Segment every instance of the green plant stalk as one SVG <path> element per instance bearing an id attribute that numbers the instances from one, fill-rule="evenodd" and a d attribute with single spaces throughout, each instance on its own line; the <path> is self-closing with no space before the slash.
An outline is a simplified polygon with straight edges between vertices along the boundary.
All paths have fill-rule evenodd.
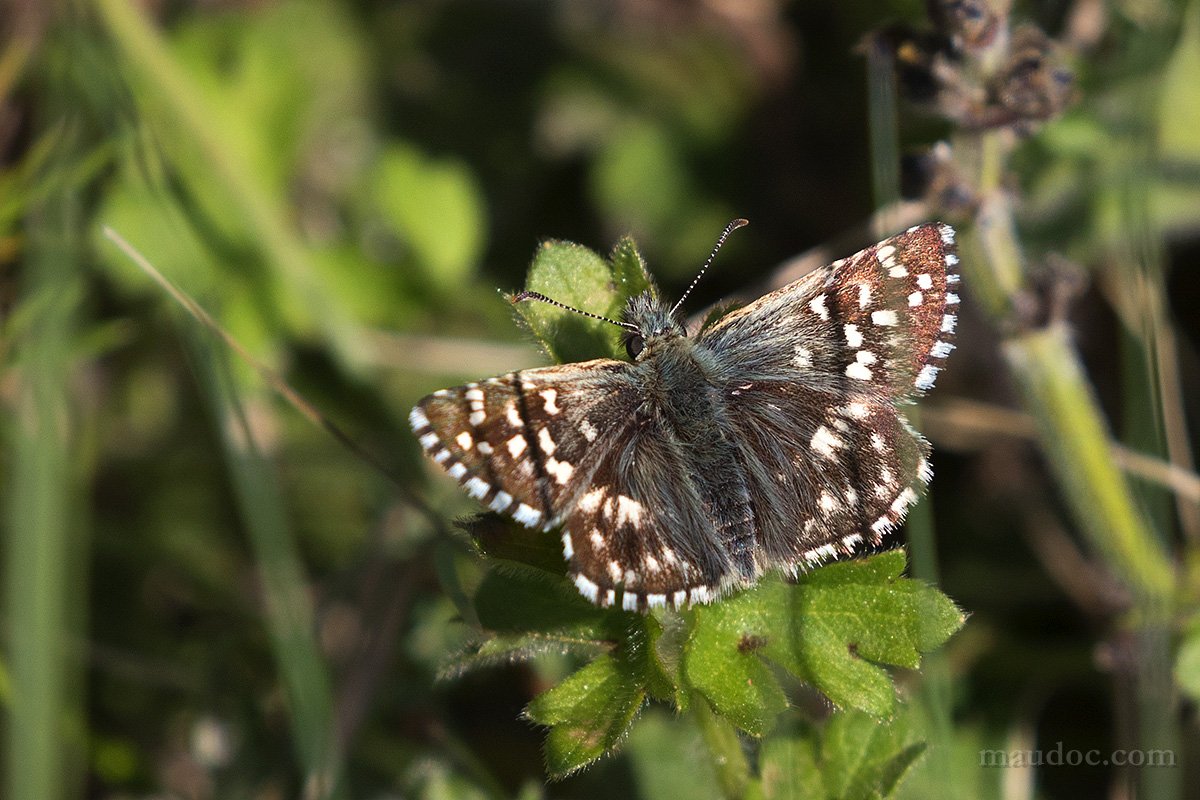
<path id="1" fill-rule="evenodd" d="M 1166 611 L 1175 584 L 1172 565 L 1135 505 L 1129 485 L 1112 459 L 1108 433 L 1090 386 L 1074 351 L 1066 326 L 1055 323 L 1046 328 L 1014 337 L 1005 346 L 1005 355 L 1039 430 L 1041 442 L 1070 506 L 1094 546 L 1134 593 L 1151 608 Z"/>
<path id="2" fill-rule="evenodd" d="M 38 309 L 19 345 L 19 370 L 14 412 L 6 427 L 11 436 L 5 460 L 11 471 L 6 493 L 7 529 L 6 609 L 9 632 L 6 653 L 11 665 L 11 704 L 6 726 L 7 760 L 4 796 L 16 800 L 50 800 L 73 793 L 70 783 L 78 776 L 75 750 L 64 723 L 79 716 L 65 644 L 70 639 L 72 598 L 86 598 L 86 590 L 71 582 L 77 502 L 72 465 L 78 457 L 72 444 L 80 422 L 69 405 L 70 339 L 77 298 L 73 273 L 78 261 L 74 204 L 68 197 L 54 197 L 27 219 L 29 242 L 24 300 Z"/>
<path id="3" fill-rule="evenodd" d="M 239 511 L 248 532 L 261 579 L 267 626 L 290 708 L 297 755 L 307 774 L 303 796 L 309 800 L 335 796 L 342 776 L 342 756 L 334 745 L 333 704 L 331 682 L 316 641 L 312 606 L 306 591 L 307 583 L 296 544 L 286 521 L 285 504 L 273 477 L 273 468 L 256 446 L 253 431 L 237 395 L 230 370 L 212 354 L 206 343 L 196 341 L 193 349 L 204 368 L 204 380 L 210 389 Z"/>
<path id="4" fill-rule="evenodd" d="M 1027 406 L 1038 426 L 1041 442 L 1068 503 L 1090 541 L 1139 598 L 1151 601 L 1147 607 L 1165 612 L 1175 585 L 1172 564 L 1135 504 L 1130 487 L 1110 456 L 1109 432 L 1066 328 L 1058 323 L 1046 328 L 1012 336 L 1005 346 L 1005 356 L 1021 388 Z M 976 169 L 980 202 L 972 258 L 965 261 L 972 292 L 976 292 L 989 312 L 1001 322 L 1011 316 L 1025 284 L 1023 259 L 1014 226 L 1011 198 L 1003 182 L 1012 140 L 1006 131 L 994 131 L 975 138 L 963 137 L 955 145 L 962 148 L 963 160 Z"/>
<path id="5" fill-rule="evenodd" d="M 171 56 L 159 34 L 148 22 L 139 4 L 120 0 L 96 0 L 95 5 L 104 24 L 123 57 L 158 98 L 180 134 L 188 138 L 211 166 L 223 185 L 230 201 L 245 219 L 251 242 L 257 242 L 267 262 L 282 273 L 280 283 L 282 292 L 297 292 L 301 307 L 321 310 L 316 316 L 324 334 L 344 364 L 353 368 L 363 367 L 362 354 L 368 352 L 356 328 L 322 285 L 303 245 L 288 227 L 286 210 L 272 196 L 271 192 L 253 179 L 253 172 L 223 142 L 220 132 L 212 123 L 213 115 L 205 108 L 198 92 Z"/>
<path id="6" fill-rule="evenodd" d="M 691 697 L 690 708 L 710 756 L 710 761 L 717 776 L 720 790 L 725 797 L 733 799 L 744 797 L 750 781 L 750 767 L 737 732 L 727 720 L 715 714 L 704 697 L 696 693 Z"/>

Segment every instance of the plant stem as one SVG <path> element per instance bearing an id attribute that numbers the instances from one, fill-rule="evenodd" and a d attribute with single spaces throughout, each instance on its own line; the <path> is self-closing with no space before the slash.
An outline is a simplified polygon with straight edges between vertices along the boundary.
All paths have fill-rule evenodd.
<path id="1" fill-rule="evenodd" d="M 750 779 L 750 768 L 738 734 L 729 722 L 715 714 L 704 697 L 695 692 L 689 705 L 710 755 L 710 762 L 716 772 L 721 792 L 725 797 L 733 799 L 744 797 Z"/>

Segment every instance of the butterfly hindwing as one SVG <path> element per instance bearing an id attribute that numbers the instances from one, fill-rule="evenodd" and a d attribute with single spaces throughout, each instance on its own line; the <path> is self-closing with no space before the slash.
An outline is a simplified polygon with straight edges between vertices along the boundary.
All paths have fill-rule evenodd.
<path id="1" fill-rule="evenodd" d="M 793 571 L 880 547 L 928 481 L 928 444 L 914 432 L 892 404 L 816 391 L 794 383 L 760 382 L 742 385 L 730 407 L 731 439 L 740 443 L 745 479 L 755 510 L 756 538 L 761 569 L 782 568 Z"/>
<path id="2" fill-rule="evenodd" d="M 737 573 L 710 515 L 706 514 L 702 493 L 690 473 L 686 452 L 680 442 L 654 418 L 643 418 L 631 427 L 629 435 L 606 451 L 586 490 L 564 516 L 563 537 L 572 580 L 586 597 L 603 605 L 614 605 L 620 593 L 622 606 L 630 610 L 659 606 L 679 607 L 694 602 L 704 602 L 719 595 Z"/>

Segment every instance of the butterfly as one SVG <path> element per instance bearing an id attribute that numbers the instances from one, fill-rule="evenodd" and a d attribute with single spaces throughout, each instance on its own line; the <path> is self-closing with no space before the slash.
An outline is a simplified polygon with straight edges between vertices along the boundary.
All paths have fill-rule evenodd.
<path id="1" fill-rule="evenodd" d="M 954 230 L 946 224 L 920 224 L 729 312 L 692 337 L 676 314 L 685 297 L 669 308 L 653 288 L 628 300 L 620 322 L 579 311 L 623 327 L 630 361 L 602 359 L 524 370 L 436 392 L 420 401 L 410 414 L 411 427 L 426 454 L 485 506 L 530 528 L 559 529 L 570 577 L 581 594 L 596 604 L 634 610 L 711 602 L 775 569 L 793 575 L 822 563 L 884 548 L 931 476 L 928 443 L 910 426 L 900 408 L 931 388 L 952 349 L 959 299 Z M 746 221 L 737 219 L 724 231 L 702 273 L 728 234 Z M 556 303 L 543 295 L 527 292 L 515 297 Z"/>

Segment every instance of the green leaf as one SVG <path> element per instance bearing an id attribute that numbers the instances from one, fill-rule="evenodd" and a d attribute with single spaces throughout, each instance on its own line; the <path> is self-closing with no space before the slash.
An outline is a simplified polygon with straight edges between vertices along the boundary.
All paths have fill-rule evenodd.
<path id="1" fill-rule="evenodd" d="M 915 740 L 910 719 L 907 714 L 890 723 L 882 723 L 863 713 L 851 711 L 835 714 L 820 731 L 809 731 L 805 734 L 776 737 L 764 743 L 761 759 L 761 796 L 770 800 L 797 799 L 866 800 L 890 796 L 925 749 L 924 743 Z"/>
<path id="2" fill-rule="evenodd" d="M 697 609 L 694 632 L 685 649 L 686 669 L 688 681 L 708 698 L 715 710 L 742 730 L 755 736 L 762 736 L 772 727 L 778 714 L 787 707 L 787 699 L 774 675 L 757 654 L 762 631 L 769 629 L 764 615 L 760 614 L 757 595 L 746 593 L 727 602 Z"/>
<path id="3" fill-rule="evenodd" d="M 566 564 L 563 557 L 561 538 L 544 531 L 528 528 L 494 513 L 485 513 L 470 519 L 459 526 L 467 532 L 482 555 L 492 559 L 523 563 L 560 577 L 566 572 Z"/>
<path id="4" fill-rule="evenodd" d="M 474 605 L 481 625 L 487 630 L 501 632 L 572 631 L 580 637 L 608 639 L 608 629 L 614 627 L 608 620 L 626 617 L 628 613 L 598 608 L 584 599 L 566 579 L 522 564 L 507 562 L 497 565 L 485 575 L 474 597 Z"/>
<path id="5" fill-rule="evenodd" d="M 626 235 L 615 246 L 610 256 L 613 277 L 617 290 L 617 303 L 609 309 L 611 315 L 620 314 L 627 299 L 654 289 L 643 258 L 638 250 L 636 243 L 631 236 Z"/>
<path id="6" fill-rule="evenodd" d="M 548 771 L 553 778 L 561 778 L 579 770 L 603 756 L 620 742 L 645 700 L 645 689 L 635 667 L 622 654 L 601 656 L 532 701 L 526 711 L 527 718 L 551 728 L 546 740 L 545 753 Z"/>
<path id="7" fill-rule="evenodd" d="M 414 252 L 420 265 L 444 290 L 459 287 L 478 260 L 484 241 L 485 218 L 482 193 L 469 169 L 459 161 L 432 159 L 410 145 L 393 144 L 382 154 L 374 171 L 373 195 L 384 219 Z"/>
<path id="8" fill-rule="evenodd" d="M 585 639 L 559 634 L 527 633 L 494 636 L 472 644 L 447 660 L 439 669 L 437 677 L 441 680 L 455 679 L 471 671 L 488 667 L 527 661 L 543 654 L 552 653 L 562 655 L 570 654 L 586 657 L 596 657 L 608 649 L 604 643 L 593 639 Z"/>
<path id="9" fill-rule="evenodd" d="M 815 799 L 828 797 L 818 761 L 817 743 L 810 738 L 791 737 L 772 737 L 764 743 L 760 758 L 760 780 L 758 788 L 760 796 L 769 800 Z"/>
<path id="10" fill-rule="evenodd" d="M 880 665 L 918 667 L 921 654 L 936 648 L 963 624 L 962 613 L 936 589 L 900 576 L 905 563 L 904 551 L 892 551 L 868 559 L 832 564 L 807 575 L 794 586 L 769 577 L 753 588 L 725 602 L 696 610 L 696 625 L 685 652 L 687 679 L 708 698 L 716 708 L 749 733 L 761 735 L 781 708 L 782 691 L 759 657 L 768 658 L 824 693 L 836 706 L 862 710 L 880 718 L 891 715 L 896 705 L 891 677 Z"/>
<path id="11" fill-rule="evenodd" d="M 568 242 L 547 241 L 542 244 L 529 270 L 526 285 L 527 290 L 541 293 L 554 300 L 580 310 L 603 315 L 608 315 L 619 302 L 610 266 L 601 256 L 586 247 Z M 516 306 L 519 313 L 551 358 L 562 364 L 600 357 L 621 357 L 622 353 L 619 343 L 619 328 L 609 323 L 581 315 L 546 303 L 527 301 Z"/>

